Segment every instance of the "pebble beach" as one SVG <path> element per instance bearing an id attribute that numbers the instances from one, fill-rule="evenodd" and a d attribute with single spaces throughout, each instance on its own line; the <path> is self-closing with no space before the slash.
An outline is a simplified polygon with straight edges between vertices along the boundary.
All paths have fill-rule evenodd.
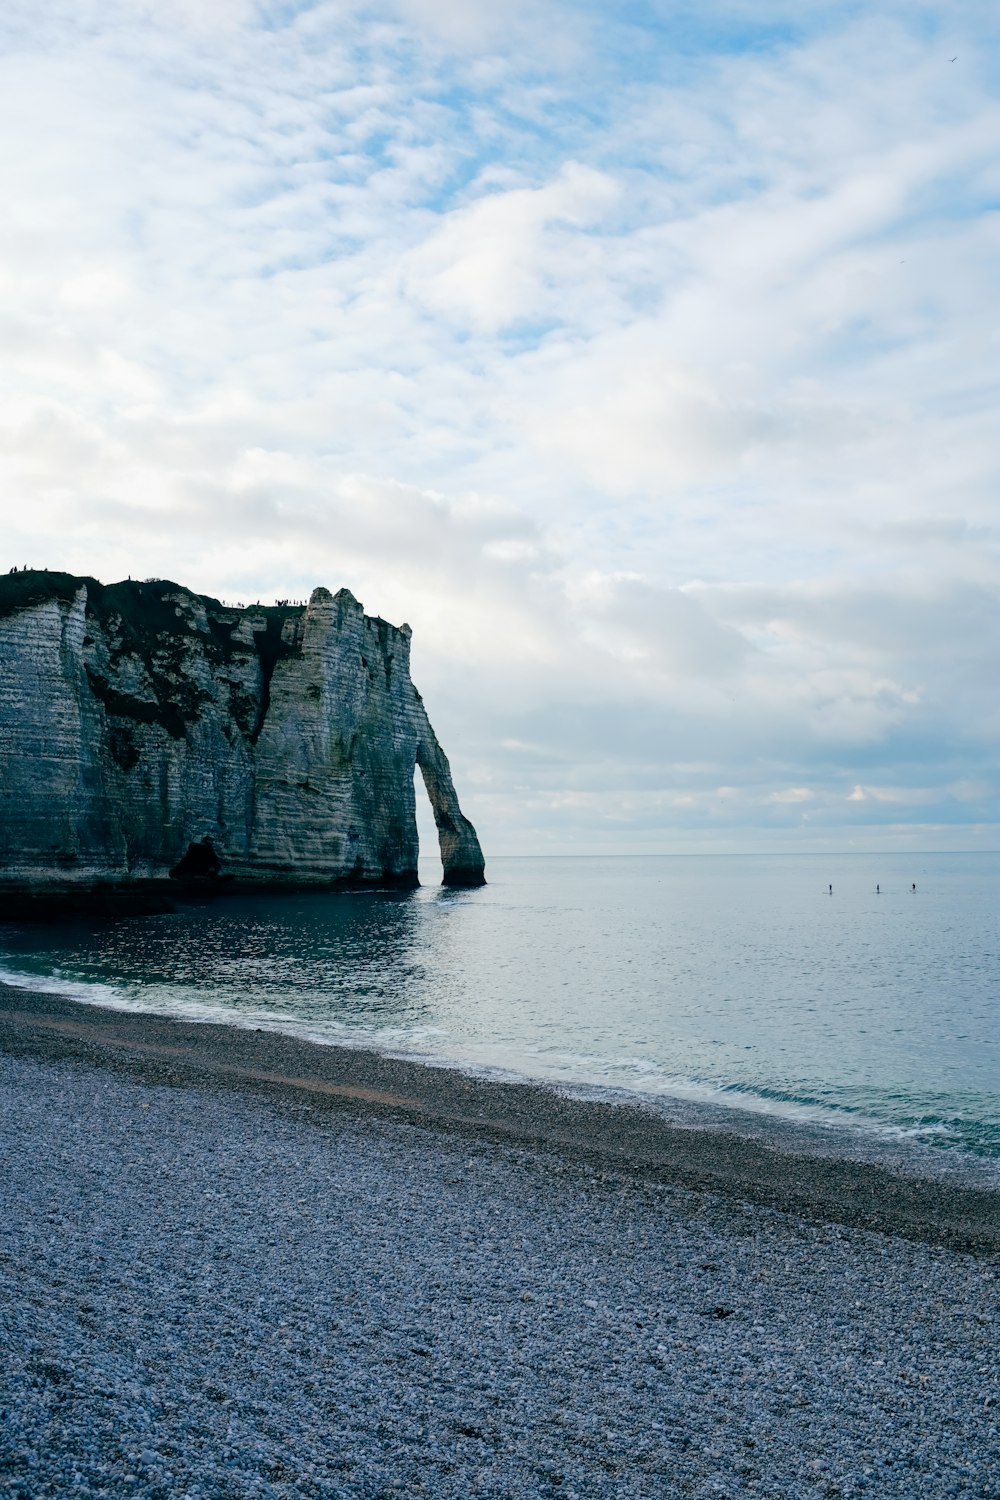
<path id="1" fill-rule="evenodd" d="M 114 1013 L 6 988 L 0 996 L 0 1149 L 4 1210 L 0 1226 L 0 1493 L 6 1496 L 269 1497 L 669 1497 L 1000 1497 L 1000 1196 L 986 1188 L 908 1179 L 856 1162 L 810 1160 L 727 1135 L 672 1130 L 641 1113 L 563 1099 L 546 1089 L 500 1084 L 277 1036 Z"/>

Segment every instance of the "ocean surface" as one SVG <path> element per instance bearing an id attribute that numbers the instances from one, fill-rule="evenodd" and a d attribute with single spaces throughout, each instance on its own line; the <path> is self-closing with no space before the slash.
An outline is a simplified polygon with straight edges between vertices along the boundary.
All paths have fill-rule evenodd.
<path id="1" fill-rule="evenodd" d="M 492 859 L 485 889 L 454 892 L 429 883 L 417 891 L 218 899 L 183 907 L 178 914 L 109 923 L 0 926 L 0 978 L 100 1004 L 285 1031 L 314 1040 L 371 1048 L 488 1073 L 542 1080 L 588 1094 L 640 1096 L 673 1118 L 759 1131 L 784 1120 L 839 1149 L 912 1152 L 1000 1166 L 1000 855 L 896 855 L 884 856 L 716 856 Z M 439 879 L 438 867 L 428 860 L 423 878 Z"/>

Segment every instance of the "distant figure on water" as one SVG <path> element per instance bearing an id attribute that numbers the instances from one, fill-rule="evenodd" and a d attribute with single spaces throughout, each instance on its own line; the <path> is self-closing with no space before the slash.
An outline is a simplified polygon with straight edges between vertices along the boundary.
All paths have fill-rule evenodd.
<path id="1" fill-rule="evenodd" d="M 832 883 L 829 886 L 829 894 L 832 895 L 833 890 Z"/>
<path id="2" fill-rule="evenodd" d="M 876 893 L 880 895 L 880 886 L 877 882 L 876 889 Z"/>
<path id="3" fill-rule="evenodd" d="M 911 891 L 915 893 L 916 891 L 916 886 L 915 882 L 914 882 L 911 887 Z"/>

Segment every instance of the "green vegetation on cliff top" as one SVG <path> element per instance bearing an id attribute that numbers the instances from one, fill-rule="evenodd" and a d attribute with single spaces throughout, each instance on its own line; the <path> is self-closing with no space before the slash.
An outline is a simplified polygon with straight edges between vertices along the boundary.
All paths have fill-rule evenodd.
<path id="1" fill-rule="evenodd" d="M 215 665 L 255 650 L 261 666 L 262 700 L 231 705 L 240 728 L 255 740 L 267 707 L 269 682 L 278 660 L 292 650 L 282 639 L 283 622 L 302 613 L 302 605 L 252 606 L 252 612 L 266 620 L 265 629 L 253 631 L 253 646 L 233 639 L 233 631 L 246 611 L 229 606 L 210 596 L 197 595 L 170 580 L 126 580 L 105 586 L 93 577 L 48 570 L 27 570 L 0 575 L 0 619 L 51 602 L 72 603 L 82 585 L 87 588 L 87 614 L 99 623 L 116 659 L 130 654 L 143 660 L 157 698 L 156 704 L 118 692 L 106 678 L 87 669 L 91 688 L 110 716 L 142 722 L 159 722 L 173 737 L 184 737 L 186 725 L 197 717 L 204 694 L 185 674 L 185 657 L 192 634 L 189 615 L 179 608 L 178 599 L 188 598 L 204 607 L 209 630 L 197 633 L 201 651 Z"/>

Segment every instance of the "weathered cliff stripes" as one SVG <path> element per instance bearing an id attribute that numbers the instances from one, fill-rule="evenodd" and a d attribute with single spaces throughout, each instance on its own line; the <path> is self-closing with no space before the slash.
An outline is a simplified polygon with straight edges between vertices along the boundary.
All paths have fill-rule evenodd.
<path id="1" fill-rule="evenodd" d="M 445 884 L 481 884 L 485 866 L 475 830 L 461 812 L 448 765 L 409 673 L 410 630 L 368 616 L 348 591 L 315 590 L 307 606 L 230 608 L 165 581 L 103 585 L 93 579 L 37 572 L 0 576 L 0 887 L 17 889 L 165 879 L 193 846 L 209 839 L 222 876 L 257 884 L 416 884 L 417 875 L 414 767 L 419 763 L 438 827 Z"/>

